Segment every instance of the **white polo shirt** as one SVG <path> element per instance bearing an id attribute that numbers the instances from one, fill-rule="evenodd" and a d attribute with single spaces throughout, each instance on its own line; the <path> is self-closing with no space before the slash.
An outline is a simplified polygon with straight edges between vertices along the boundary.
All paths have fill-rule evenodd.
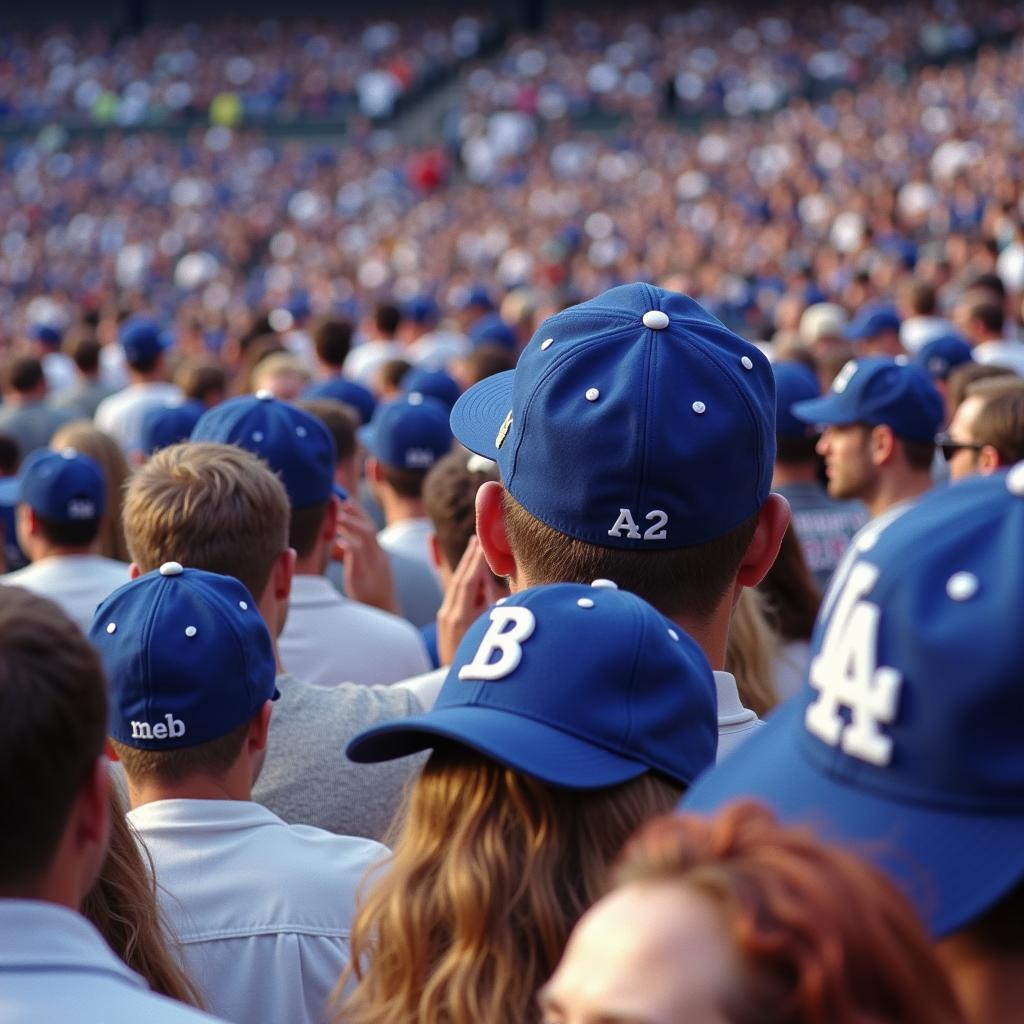
<path id="1" fill-rule="evenodd" d="M 436 573 L 430 554 L 429 540 L 434 531 L 430 518 L 414 518 L 400 521 L 385 527 L 378 532 L 378 544 L 390 553 L 395 552 L 417 560 L 431 568 Z"/>
<path id="2" fill-rule="evenodd" d="M 278 643 L 281 661 L 288 673 L 306 682 L 324 686 L 336 686 L 344 681 L 369 685 L 388 684 L 430 670 L 430 661 L 420 632 L 405 619 L 343 597 L 325 576 L 297 575 L 293 578 L 287 621 Z"/>
<path id="3" fill-rule="evenodd" d="M 355 889 L 369 869 L 386 858 L 387 848 L 369 840 L 337 836 L 309 826 L 289 825 L 261 805 L 245 801 L 176 799 L 151 802 L 127 814 L 152 857 L 161 909 L 170 928 L 181 943 L 185 967 L 212 1012 L 238 1024 L 323 1024 L 327 1002 L 349 957 L 349 927 L 355 911 Z"/>
<path id="4" fill-rule="evenodd" d="M 0 1020 L 7 1024 L 166 1024 L 201 1024 L 216 1019 L 149 990 L 146 981 L 117 958 L 98 931 L 81 915 L 56 904 L 41 901 L 2 899 L 0 903 Z"/>
<path id="5" fill-rule="evenodd" d="M 55 602 L 87 633 L 98 605 L 116 589 L 129 581 L 129 565 L 98 555 L 52 555 L 13 572 L 0 576 L 0 584 L 19 586 Z"/>
<path id="6" fill-rule="evenodd" d="M 129 458 L 141 452 L 141 436 L 143 420 L 149 409 L 160 406 L 180 404 L 183 398 L 181 391 L 173 384 L 162 382 L 145 382 L 130 385 L 104 399 L 97 408 L 94 418 L 96 427 L 112 436 Z"/>

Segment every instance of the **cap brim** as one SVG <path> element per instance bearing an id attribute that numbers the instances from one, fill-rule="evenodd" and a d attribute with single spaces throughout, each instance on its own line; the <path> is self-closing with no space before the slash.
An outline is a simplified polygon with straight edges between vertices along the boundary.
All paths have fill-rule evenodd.
<path id="1" fill-rule="evenodd" d="M 805 400 L 794 403 L 790 408 L 791 415 L 803 422 L 809 424 L 826 424 L 843 425 L 857 422 L 858 418 L 856 413 L 846 408 L 829 396 Z"/>
<path id="2" fill-rule="evenodd" d="M 494 461 L 498 458 L 497 439 L 498 433 L 512 406 L 513 379 L 516 370 L 506 370 L 493 375 L 478 383 L 461 395 L 452 410 L 450 418 L 451 429 L 457 440 L 469 450 Z"/>
<path id="3" fill-rule="evenodd" d="M 11 507 L 17 504 L 18 494 L 21 482 L 21 476 L 13 476 L 0 479 L 0 506 Z"/>
<path id="4" fill-rule="evenodd" d="M 1005 895 L 1024 875 L 1024 865 L 1018 852 L 1024 837 L 1024 818 L 923 806 L 867 790 L 825 773 L 800 750 L 806 704 L 797 697 L 781 709 L 737 751 L 697 780 L 679 805 L 684 812 L 712 812 L 738 799 L 755 799 L 768 805 L 783 822 L 810 825 L 819 836 L 844 846 L 884 871 L 908 896 L 934 936 L 942 937 L 966 924 Z"/>
<path id="5" fill-rule="evenodd" d="M 396 759 L 434 747 L 439 740 L 458 743 L 493 759 L 513 769 L 552 785 L 572 789 L 592 789 L 615 785 L 637 777 L 649 770 L 649 766 L 584 741 L 536 720 L 484 706 L 473 705 L 441 708 L 424 715 L 413 716 L 371 728 L 352 739 L 345 750 L 349 759 L 359 763 L 374 763 Z"/>

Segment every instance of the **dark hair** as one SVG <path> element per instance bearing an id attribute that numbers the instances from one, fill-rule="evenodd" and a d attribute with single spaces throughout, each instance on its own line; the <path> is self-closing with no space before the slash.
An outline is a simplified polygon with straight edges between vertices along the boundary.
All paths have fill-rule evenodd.
<path id="1" fill-rule="evenodd" d="M 930 470 L 933 464 L 935 455 L 935 444 L 931 441 L 923 441 L 901 437 L 899 440 L 902 444 L 905 458 L 910 468 L 919 471 L 925 471 Z"/>
<path id="2" fill-rule="evenodd" d="M 99 657 L 75 623 L 55 603 L 17 587 L 1 587 L 0 592 L 0 770 L 6 782 L 0 791 L 0 819 L 5 823 L 0 840 L 0 880 L 5 888 L 30 884 L 44 875 L 51 863 L 73 802 L 98 757 L 103 753 L 107 721 L 106 685 Z"/>
<path id="3" fill-rule="evenodd" d="M 189 361 L 183 364 L 176 375 L 176 382 L 187 400 L 211 404 L 210 399 L 222 398 L 227 390 L 227 373 L 223 366 L 217 363 L 208 361 Z"/>
<path id="4" fill-rule="evenodd" d="M 817 461 L 816 445 L 818 440 L 818 434 L 810 436 L 792 436 L 776 435 L 776 461 L 780 464 L 799 464 Z"/>
<path id="5" fill-rule="evenodd" d="M 351 349 L 353 326 L 349 321 L 338 318 L 326 318 L 318 323 L 313 332 L 313 341 L 317 355 L 322 362 L 329 366 L 341 369 Z"/>
<path id="6" fill-rule="evenodd" d="M 497 373 L 512 369 L 516 366 L 516 356 L 510 349 L 502 345 L 490 343 L 486 343 L 475 347 L 465 358 L 463 363 L 466 379 L 465 383 L 467 388 Z"/>
<path id="7" fill-rule="evenodd" d="M 400 308 L 392 302 L 381 302 L 376 305 L 373 312 L 373 321 L 377 331 L 390 338 L 395 334 L 402 320 L 402 314 Z"/>
<path id="8" fill-rule="evenodd" d="M 993 904 L 957 933 L 986 958 L 1020 957 L 1024 952 L 1024 929 L 1020 926 L 1024 916 L 1024 877 Z"/>
<path id="9" fill-rule="evenodd" d="M 403 380 L 411 369 L 411 365 L 407 360 L 400 358 L 387 359 L 377 370 L 377 378 L 379 385 L 382 389 L 393 390 L 399 389 Z"/>
<path id="10" fill-rule="evenodd" d="M 98 536 L 101 524 L 101 518 L 65 521 L 50 519 L 34 513 L 42 537 L 51 544 L 60 547 L 84 547 L 93 543 Z"/>
<path id="11" fill-rule="evenodd" d="M 352 407 L 338 400 L 329 398 L 317 398 L 315 399 L 300 399 L 295 404 L 300 408 L 308 412 L 322 422 L 334 439 L 336 454 L 336 464 L 352 457 L 356 452 L 358 447 L 357 431 L 361 423 L 359 412 Z"/>
<path id="12" fill-rule="evenodd" d="M 480 486 L 486 481 L 499 479 L 495 469 L 470 469 L 473 456 L 463 451 L 455 451 L 444 456 L 428 472 L 423 484 L 422 494 L 425 510 L 432 523 L 444 558 L 450 568 L 455 569 L 476 529 L 475 512 L 475 498 Z"/>
<path id="13" fill-rule="evenodd" d="M 794 528 L 791 523 L 783 537 L 778 556 L 758 588 L 766 598 L 769 613 L 781 638 L 786 641 L 810 639 L 821 602 L 822 595 L 809 570 Z"/>
<path id="14" fill-rule="evenodd" d="M 979 290 L 988 290 L 1001 301 L 1006 298 L 1006 287 L 1000 275 L 990 272 L 983 272 L 971 279 L 964 291 L 968 292 Z"/>
<path id="15" fill-rule="evenodd" d="M 1018 387 L 986 397 L 971 427 L 974 440 L 978 443 L 993 446 L 998 454 L 1002 466 L 1012 465 L 1024 458 L 1024 381 L 1020 381 Z"/>
<path id="16" fill-rule="evenodd" d="M 16 473 L 21 461 L 21 451 L 19 443 L 16 438 L 8 434 L 0 433 L 0 476 L 10 476 Z"/>
<path id="17" fill-rule="evenodd" d="M 76 366 L 81 373 L 88 375 L 95 374 L 99 370 L 101 346 L 96 337 L 90 334 L 82 334 L 71 343 L 69 353 Z"/>
<path id="18" fill-rule="evenodd" d="M 125 353 L 125 361 L 131 370 L 141 374 L 152 373 L 164 357 L 164 353 L 161 349 L 155 351 L 136 352 L 129 354 Z"/>
<path id="19" fill-rule="evenodd" d="M 937 291 L 930 283 L 914 279 L 907 288 L 906 292 L 909 305 L 915 315 L 924 316 L 931 316 L 935 314 L 937 307 Z"/>
<path id="20" fill-rule="evenodd" d="M 560 582 L 589 583 L 598 578 L 610 579 L 622 588 L 643 598 L 669 617 L 679 614 L 705 621 L 713 612 L 733 581 L 757 527 L 759 512 L 719 537 L 700 545 L 659 551 L 633 551 L 598 546 L 571 538 L 536 519 L 505 491 L 502 500 L 506 529 L 510 546 L 519 565 L 533 585 Z"/>
<path id="21" fill-rule="evenodd" d="M 1002 306 L 997 302 L 985 300 L 971 304 L 967 312 L 968 321 L 978 321 L 986 331 L 994 333 L 1001 333 L 1004 327 L 1004 312 Z"/>
<path id="22" fill-rule="evenodd" d="M 300 508 L 292 508 L 289 521 L 289 546 L 295 549 L 298 558 L 304 558 L 310 555 L 314 549 L 322 528 L 325 515 L 331 499 Z"/>
<path id="23" fill-rule="evenodd" d="M 199 745 L 166 750 L 147 750 L 128 746 L 111 738 L 110 742 L 129 779 L 134 782 L 150 781 L 165 785 L 177 784 L 196 776 L 218 777 L 226 773 L 238 758 L 250 728 L 251 720 L 216 739 Z"/>
<path id="24" fill-rule="evenodd" d="M 378 458 L 378 463 L 383 481 L 394 490 L 399 497 L 410 499 L 418 499 L 422 497 L 424 482 L 429 470 L 407 469 L 395 467 L 382 462 Z"/>
<path id="25" fill-rule="evenodd" d="M 23 356 L 15 359 L 7 366 L 4 375 L 4 390 L 12 390 L 19 393 L 27 393 L 33 391 L 41 385 L 45 379 L 41 361 L 37 357 Z"/>
<path id="26" fill-rule="evenodd" d="M 987 364 L 981 364 L 973 362 L 967 362 L 952 369 L 947 381 L 946 392 L 947 406 L 951 416 L 963 401 L 974 382 L 990 378 L 1005 377 L 1016 378 L 1016 374 L 1009 368 Z"/>

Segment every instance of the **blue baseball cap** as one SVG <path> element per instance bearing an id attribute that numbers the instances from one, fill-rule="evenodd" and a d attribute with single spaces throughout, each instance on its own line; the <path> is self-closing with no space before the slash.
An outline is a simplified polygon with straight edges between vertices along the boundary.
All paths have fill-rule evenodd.
<path id="1" fill-rule="evenodd" d="M 889 306 L 876 304 L 870 304 L 863 307 L 843 331 L 844 338 L 853 341 L 870 339 L 890 331 L 898 332 L 901 325 L 901 320 L 895 309 Z"/>
<path id="2" fill-rule="evenodd" d="M 155 406 L 146 410 L 143 416 L 140 431 L 141 449 L 147 457 L 160 449 L 189 439 L 193 428 L 206 410 L 202 402 L 193 401 L 177 405 Z"/>
<path id="3" fill-rule="evenodd" d="M 499 602 L 473 624 L 463 639 L 432 711 L 370 728 L 354 738 L 347 747 L 348 758 L 361 763 L 391 760 L 449 741 L 471 748 L 511 768 L 558 787 L 588 789 L 617 785 L 652 769 L 685 786 L 714 761 L 717 747 L 716 691 L 713 674 L 701 649 L 688 635 L 639 597 L 616 589 L 609 581 L 597 581 L 591 586 L 565 583 L 530 588 Z"/>
<path id="4" fill-rule="evenodd" d="M 778 362 L 772 364 L 776 387 L 776 433 L 777 437 L 804 438 L 814 435 L 813 429 L 804 422 L 793 416 L 790 410 L 794 403 L 805 400 L 818 398 L 821 392 L 818 379 L 814 371 L 801 362 Z"/>
<path id="5" fill-rule="evenodd" d="M 29 330 L 29 334 L 31 338 L 49 347 L 55 348 L 61 345 L 62 339 L 62 333 L 60 329 L 52 324 L 44 323 L 39 323 L 31 326 Z"/>
<path id="6" fill-rule="evenodd" d="M 432 323 L 440 318 L 440 311 L 437 303 L 431 295 L 416 295 L 407 303 L 405 311 L 406 317 L 414 323 L 420 325 Z"/>
<path id="7" fill-rule="evenodd" d="M 109 735 L 118 742 L 138 749 L 163 750 L 196 746 L 222 737 L 253 718 L 267 700 L 276 699 L 276 661 L 270 634 L 247 587 L 232 577 L 194 569 L 184 569 L 178 562 L 170 562 L 118 588 L 98 607 L 88 636 L 102 659 L 109 686 Z"/>
<path id="8" fill-rule="evenodd" d="M 934 379 L 946 380 L 954 368 L 965 363 L 974 361 L 972 348 L 964 339 L 955 334 L 947 333 L 933 339 L 920 348 L 913 358 L 914 363 L 920 366 Z"/>
<path id="9" fill-rule="evenodd" d="M 494 303 L 487 288 L 479 284 L 471 286 L 461 294 L 456 302 L 457 307 L 461 309 L 478 308 L 489 310 L 494 310 Z"/>
<path id="10" fill-rule="evenodd" d="M 783 819 L 817 825 L 825 838 L 848 845 L 888 873 L 903 888 L 937 937 L 959 929 L 1001 898 L 1024 877 L 1024 707 L 1020 677 L 1024 646 L 1018 613 L 1024 602 L 1024 574 L 1016 570 L 1024 544 L 1024 463 L 1004 474 L 973 478 L 931 493 L 889 525 L 862 530 L 843 578 L 833 581 L 814 632 L 808 679 L 800 692 L 742 747 L 702 778 L 683 802 L 684 811 L 712 811 L 734 798 L 754 798 L 769 804 Z"/>
<path id="11" fill-rule="evenodd" d="M 923 441 L 932 441 L 945 416 L 943 401 L 930 378 L 919 366 L 903 363 L 885 357 L 869 357 L 848 362 L 837 375 L 829 392 L 820 398 L 795 403 L 790 409 L 794 417 L 808 424 L 843 425 L 862 423 L 872 426 L 888 425 L 898 437 Z"/>
<path id="12" fill-rule="evenodd" d="M 723 535 L 758 512 L 770 492 L 775 456 L 775 383 L 770 363 L 760 350 L 731 331 L 689 297 L 641 283 L 618 287 L 546 319 L 523 352 L 515 369 L 493 375 L 464 392 L 451 413 L 453 432 L 468 449 L 497 462 L 507 492 L 536 518 L 563 534 L 598 546 L 642 550 L 671 549 L 699 544 Z"/>
<path id="13" fill-rule="evenodd" d="M 191 440 L 233 444 L 260 456 L 282 480 L 292 508 L 305 508 L 325 501 L 334 493 L 340 494 L 334 483 L 336 452 L 333 437 L 319 419 L 291 404 L 277 399 L 268 391 L 260 391 L 254 396 L 240 396 L 219 404 L 203 414 L 192 431 Z"/>
<path id="14" fill-rule="evenodd" d="M 120 329 L 119 339 L 127 363 L 131 366 L 147 361 L 171 346 L 171 339 L 161 329 L 155 321 L 141 316 L 134 316 L 127 319 Z"/>
<path id="15" fill-rule="evenodd" d="M 106 482 L 101 468 L 93 459 L 70 448 L 59 451 L 40 449 L 32 453 L 22 466 L 17 487 L 16 501 L 20 504 L 25 504 L 44 519 L 64 523 L 98 520 L 103 515 L 106 505 Z"/>
<path id="16" fill-rule="evenodd" d="M 362 425 L 369 423 L 375 411 L 377 403 L 373 393 L 361 384 L 339 376 L 335 376 L 312 384 L 301 393 L 303 398 L 317 399 L 324 398 L 342 402 L 355 409 L 359 415 Z"/>
<path id="17" fill-rule="evenodd" d="M 491 313 L 482 317 L 470 328 L 469 337 L 471 344 L 475 347 L 485 344 L 495 344 L 514 350 L 518 344 L 518 338 L 513 328 L 505 322 L 499 314 Z"/>
<path id="18" fill-rule="evenodd" d="M 458 399 L 461 390 L 457 382 L 444 370 L 413 367 L 402 380 L 402 387 L 405 394 L 417 393 L 437 400 L 442 403 L 450 410 Z"/>
<path id="19" fill-rule="evenodd" d="M 451 450 L 452 442 L 448 407 L 435 399 L 415 393 L 379 406 L 371 423 L 360 432 L 360 436 L 370 453 L 382 463 L 397 469 L 426 470 Z"/>

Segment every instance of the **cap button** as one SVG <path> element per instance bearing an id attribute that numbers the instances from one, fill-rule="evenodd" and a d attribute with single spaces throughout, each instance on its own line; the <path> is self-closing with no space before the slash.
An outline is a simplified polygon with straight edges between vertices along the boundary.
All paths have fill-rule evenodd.
<path id="1" fill-rule="evenodd" d="M 273 393 L 267 389 L 261 389 L 255 393 L 255 398 L 261 401 L 271 401 L 274 397 Z"/>
<path id="2" fill-rule="evenodd" d="M 77 450 L 71 447 L 68 447 L 61 450 L 60 454 L 63 459 L 70 460 L 77 458 L 78 454 Z"/>
<path id="3" fill-rule="evenodd" d="M 1024 497 L 1024 461 L 1015 465 L 1007 474 L 1005 483 L 1011 495 Z"/>
<path id="4" fill-rule="evenodd" d="M 617 584 L 610 579 L 599 578 L 592 581 L 591 588 L 619 589 Z"/>
<path id="5" fill-rule="evenodd" d="M 643 315 L 642 320 L 645 327 L 654 330 L 663 330 L 669 326 L 669 318 L 667 314 L 660 310 L 650 310 Z"/>
<path id="6" fill-rule="evenodd" d="M 407 397 L 408 404 L 413 405 L 421 405 L 423 402 L 423 397 L 422 393 L 414 391 L 409 393 Z"/>
<path id="7" fill-rule="evenodd" d="M 163 576 L 172 576 L 181 575 L 183 572 L 183 566 L 178 562 L 172 560 L 161 565 L 158 572 Z"/>

